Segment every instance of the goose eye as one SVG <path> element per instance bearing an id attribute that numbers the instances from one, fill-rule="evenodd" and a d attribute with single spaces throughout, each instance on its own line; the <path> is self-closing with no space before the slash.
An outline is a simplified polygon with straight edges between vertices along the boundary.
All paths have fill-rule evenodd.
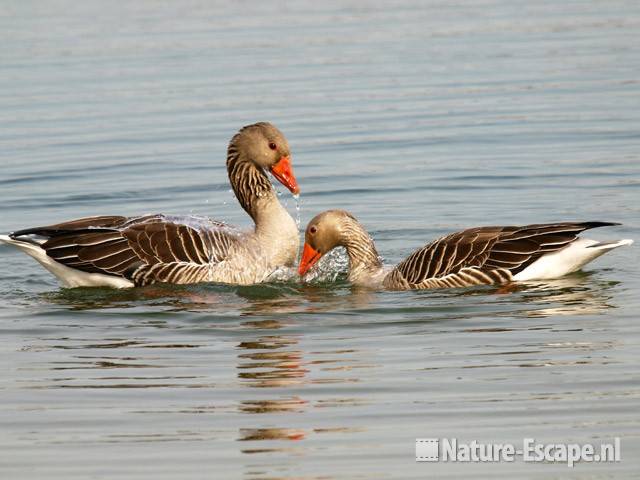
<path id="1" fill-rule="evenodd" d="M 317 228 L 314 226 L 312 226 L 309 231 L 310 231 L 311 234 L 315 234 L 317 232 Z"/>
<path id="2" fill-rule="evenodd" d="M 277 145 L 273 142 L 270 142 L 269 145 L 268 145 L 271 150 L 275 150 L 277 149 Z"/>

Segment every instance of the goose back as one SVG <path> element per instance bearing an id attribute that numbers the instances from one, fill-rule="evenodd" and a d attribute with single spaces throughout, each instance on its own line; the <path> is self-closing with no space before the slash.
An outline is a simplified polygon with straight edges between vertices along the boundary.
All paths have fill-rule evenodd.
<path id="1" fill-rule="evenodd" d="M 225 224 L 202 217 L 179 217 L 160 215 L 149 215 L 132 218 L 113 216 L 90 217 L 53 225 L 22 230 L 11 234 L 11 238 L 23 240 L 31 237 L 54 260 L 68 267 L 89 273 L 97 273 L 122 277 L 130 280 L 138 287 L 158 282 L 191 283 L 209 280 L 211 268 L 227 259 L 242 237 L 241 233 Z"/>
<path id="2" fill-rule="evenodd" d="M 472 228 L 445 236 L 416 251 L 394 268 L 384 279 L 384 284 L 387 288 L 398 289 L 415 289 L 459 287 L 486 284 L 496 284 L 511 281 L 513 277 L 546 254 L 561 250 L 576 240 L 579 233 L 587 229 L 617 224 L 608 222 L 564 223 L 538 224 L 522 226 L 493 226 Z"/>

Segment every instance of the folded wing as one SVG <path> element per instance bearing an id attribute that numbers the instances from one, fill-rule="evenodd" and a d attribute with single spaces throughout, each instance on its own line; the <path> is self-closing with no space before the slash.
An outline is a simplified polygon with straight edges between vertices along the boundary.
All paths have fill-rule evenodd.
<path id="1" fill-rule="evenodd" d="M 200 217 L 172 217 L 161 215 L 149 215 L 141 217 L 130 218 L 113 216 L 90 217 L 59 224 L 19 231 L 12 234 L 12 238 L 29 239 L 46 251 L 47 255 L 63 265 L 89 273 L 98 273 L 126 278 L 139 286 L 157 282 L 190 283 L 206 280 L 210 267 L 224 260 L 239 237 L 239 232 L 224 224 Z"/>
<path id="2" fill-rule="evenodd" d="M 479 227 L 457 232 L 441 238 L 416 251 L 396 267 L 388 276 L 385 282 L 389 287 L 420 288 L 443 288 L 500 283 L 510 281 L 518 273 L 546 254 L 561 250 L 576 240 L 579 233 L 587 229 L 617 224 L 604 222 L 539 224 L 523 226 L 511 226 Z"/>

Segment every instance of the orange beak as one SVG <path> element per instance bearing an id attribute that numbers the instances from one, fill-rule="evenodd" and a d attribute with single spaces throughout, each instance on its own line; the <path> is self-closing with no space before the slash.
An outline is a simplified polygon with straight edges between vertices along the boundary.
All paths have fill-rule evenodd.
<path id="1" fill-rule="evenodd" d="M 290 190 L 295 195 L 299 194 L 300 190 L 293 172 L 290 159 L 288 156 L 283 156 L 270 170 L 277 180 Z"/>
<path id="2" fill-rule="evenodd" d="M 318 261 L 322 256 L 322 254 L 314 249 L 307 243 L 305 241 L 302 258 L 300 262 L 298 271 L 301 276 L 305 275 Z"/>

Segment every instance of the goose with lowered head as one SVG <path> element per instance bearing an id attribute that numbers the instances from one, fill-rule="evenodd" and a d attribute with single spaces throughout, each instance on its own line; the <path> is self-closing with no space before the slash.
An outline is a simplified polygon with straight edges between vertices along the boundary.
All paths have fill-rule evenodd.
<path id="1" fill-rule="evenodd" d="M 578 237 L 579 233 L 591 228 L 618 225 L 610 222 L 570 222 L 513 226 L 491 226 L 471 228 L 444 236 L 417 250 L 391 270 L 384 268 L 373 241 L 364 228 L 352 214 L 342 210 L 328 210 L 311 219 L 306 229 L 303 254 L 299 267 L 299 275 L 305 275 L 321 257 L 336 247 L 345 247 L 349 260 L 348 280 L 357 285 L 400 290 L 461 287 L 507 283 L 513 281 L 540 280 L 557 278 L 578 270 L 592 260 L 617 247 L 632 244 L 632 240 L 602 242 Z"/>

